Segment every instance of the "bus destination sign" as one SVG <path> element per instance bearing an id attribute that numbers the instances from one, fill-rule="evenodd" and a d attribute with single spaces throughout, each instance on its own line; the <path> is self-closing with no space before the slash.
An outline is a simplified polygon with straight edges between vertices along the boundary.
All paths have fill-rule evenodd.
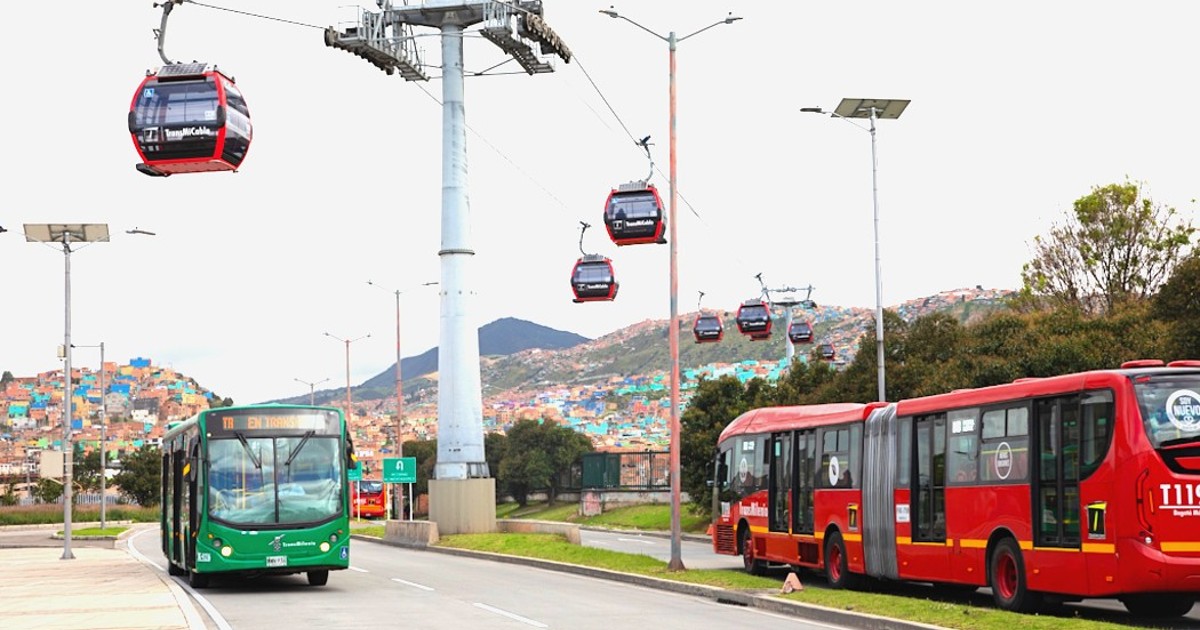
<path id="1" fill-rule="evenodd" d="M 212 417 L 207 428 L 211 433 L 254 433 L 273 432 L 314 431 L 318 433 L 338 433 L 338 426 L 336 414 L 313 413 L 300 413 L 294 412 L 274 413 L 223 414 Z"/>

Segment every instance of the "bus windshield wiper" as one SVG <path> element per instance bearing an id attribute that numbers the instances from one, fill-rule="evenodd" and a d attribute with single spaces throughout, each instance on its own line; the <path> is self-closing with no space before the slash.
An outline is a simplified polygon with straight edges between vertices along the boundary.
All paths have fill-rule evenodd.
<path id="1" fill-rule="evenodd" d="M 289 456 L 285 462 L 285 466 L 289 466 L 306 444 L 309 439 L 315 434 L 315 431 L 309 430 L 304 435 L 299 443 Z"/>
<path id="2" fill-rule="evenodd" d="M 261 470 L 262 466 L 261 461 L 252 450 L 245 437 L 241 432 L 234 432 L 235 435 L 241 444 L 256 468 Z"/>

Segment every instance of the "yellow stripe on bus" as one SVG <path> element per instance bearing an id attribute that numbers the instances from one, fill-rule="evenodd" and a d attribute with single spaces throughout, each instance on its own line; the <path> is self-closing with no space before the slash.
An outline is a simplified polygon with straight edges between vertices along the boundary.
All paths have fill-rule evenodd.
<path id="1" fill-rule="evenodd" d="M 959 543 L 960 547 L 968 549 L 986 549 L 987 545 L 987 540 L 977 539 L 960 539 Z"/>
<path id="2" fill-rule="evenodd" d="M 1106 543 L 1082 543 L 1082 552 L 1087 553 L 1114 554 L 1116 553 L 1114 544 Z"/>
<path id="3" fill-rule="evenodd" d="M 844 540 L 848 542 L 862 542 L 862 535 L 858 534 L 844 533 L 843 536 Z"/>
<path id="4" fill-rule="evenodd" d="M 1160 546 L 1163 552 L 1200 552 L 1200 542 L 1161 542 Z"/>

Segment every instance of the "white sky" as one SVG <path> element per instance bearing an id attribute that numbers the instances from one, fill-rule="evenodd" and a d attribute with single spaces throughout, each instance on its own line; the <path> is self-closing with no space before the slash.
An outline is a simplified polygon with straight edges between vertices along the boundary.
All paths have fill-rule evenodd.
<path id="1" fill-rule="evenodd" d="M 1150 196 L 1196 222 L 1195 190 L 1200 134 L 1188 108 L 1197 100 L 1194 29 L 1200 9 L 1184 2 L 867 2 L 854 3 L 658 0 L 616 4 L 618 11 L 659 33 L 689 34 L 732 13 L 743 17 L 678 45 L 678 188 L 700 217 L 679 202 L 679 311 L 691 312 L 702 290 L 706 307 L 730 309 L 758 292 L 759 271 L 771 287 L 812 285 L 819 304 L 874 307 L 875 296 L 869 135 L 841 121 L 799 112 L 801 106 L 835 107 L 842 97 L 912 99 L 902 119 L 878 123 L 880 228 L 884 306 L 960 287 L 1016 288 L 1032 242 L 1092 187 L 1130 179 L 1148 183 Z M 345 385 L 345 345 L 322 335 L 373 336 L 351 345 L 351 380 L 357 385 L 395 361 L 395 297 L 365 283 L 369 279 L 393 290 L 439 279 L 441 118 L 441 82 L 409 83 L 322 43 L 322 31 L 186 4 L 172 12 L 165 49 L 170 58 L 213 62 L 235 77 L 254 117 L 254 142 L 240 172 L 147 178 L 132 168 L 138 160 L 125 124 L 130 101 L 146 69 L 160 65 L 152 33 L 162 14 L 146 2 L 0 3 L 5 125 L 0 211 L 0 265 L 6 285 L 0 320 L 0 368 L 22 377 L 58 367 L 54 349 L 63 341 L 63 257 L 60 250 L 23 241 L 23 223 L 104 222 L 113 241 L 79 249 L 71 256 L 73 342 L 105 343 L 109 361 L 141 356 L 174 367 L 239 404 L 306 393 L 306 382 L 330 378 L 320 389 Z M 668 173 L 668 45 L 630 24 L 598 14 L 610 1 L 545 0 L 546 19 L 577 56 L 552 74 L 469 78 L 466 85 L 474 283 L 479 326 L 507 315 L 592 337 L 669 313 L 668 246 L 614 247 L 603 232 L 602 206 L 610 186 L 646 175 L 648 164 L 581 71 L 585 69 L 634 135 L 651 135 L 656 166 Z M 584 249 L 613 257 L 622 288 L 614 303 L 572 304 L 568 275 L 579 254 L 579 220 L 591 222 Z M 214 4 L 314 25 L 335 25 L 355 12 L 328 0 L 213 0 Z M 438 344 L 438 300 L 432 287 L 403 296 L 403 355 L 416 355 Z M 506 57 L 477 36 L 466 41 L 466 68 L 481 71 Z M 441 62 L 435 30 L 422 29 L 426 62 Z M 96 350 L 79 349 L 75 364 L 97 364 Z M 155 231 L 156 237 L 126 235 L 134 227 Z M 667 194 L 666 176 L 652 180 Z"/>

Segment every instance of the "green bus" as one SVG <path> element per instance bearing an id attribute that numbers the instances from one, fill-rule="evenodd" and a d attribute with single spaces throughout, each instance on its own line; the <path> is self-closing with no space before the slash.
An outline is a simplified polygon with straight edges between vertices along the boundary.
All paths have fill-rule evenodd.
<path id="1" fill-rule="evenodd" d="M 336 408 L 270 404 L 208 409 L 169 428 L 162 443 L 161 530 L 162 549 L 171 575 L 187 575 L 192 588 L 206 588 L 213 575 L 306 574 L 309 585 L 325 586 L 330 571 L 348 568 L 350 542 L 348 472 L 355 464 L 354 451 L 342 412 Z"/>

